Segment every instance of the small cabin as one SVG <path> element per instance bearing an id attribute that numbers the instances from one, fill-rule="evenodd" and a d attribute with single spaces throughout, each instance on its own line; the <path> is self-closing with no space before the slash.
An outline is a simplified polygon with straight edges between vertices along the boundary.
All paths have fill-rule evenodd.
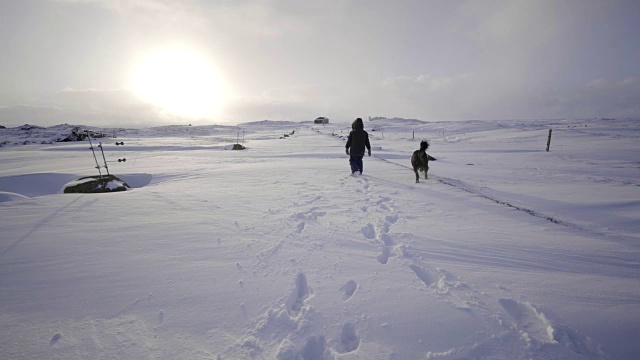
<path id="1" fill-rule="evenodd" d="M 329 119 L 325 117 L 319 117 L 314 120 L 315 125 L 316 124 L 327 124 L 329 123 Z"/>

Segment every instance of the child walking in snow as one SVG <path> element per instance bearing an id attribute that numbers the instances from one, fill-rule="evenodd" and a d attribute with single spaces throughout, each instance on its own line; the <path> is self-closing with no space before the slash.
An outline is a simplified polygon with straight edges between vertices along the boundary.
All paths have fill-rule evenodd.
<path id="1" fill-rule="evenodd" d="M 364 129 L 362 118 L 357 118 L 352 125 L 352 130 L 349 135 L 346 145 L 346 154 L 351 156 L 350 157 L 349 161 L 353 177 L 357 173 L 362 174 L 363 170 L 363 159 L 365 152 L 365 146 L 368 151 L 368 155 L 371 156 L 371 148 L 367 132 Z"/>

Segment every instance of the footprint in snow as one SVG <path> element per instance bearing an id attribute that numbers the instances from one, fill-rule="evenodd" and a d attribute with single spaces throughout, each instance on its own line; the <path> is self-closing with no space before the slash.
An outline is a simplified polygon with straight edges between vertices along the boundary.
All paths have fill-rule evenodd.
<path id="1" fill-rule="evenodd" d="M 309 337 L 304 345 L 301 349 L 297 350 L 295 345 L 290 339 L 283 339 L 279 346 L 275 355 L 275 359 L 280 360 L 284 360 L 305 359 L 314 360 L 333 359 L 331 350 L 328 346 L 324 336 L 320 335 L 314 335 Z"/>
<path id="2" fill-rule="evenodd" d="M 62 335 L 61 333 L 57 333 L 51 338 L 50 342 L 50 346 L 52 346 L 56 344 L 62 337 Z"/>
<path id="3" fill-rule="evenodd" d="M 389 234 L 385 232 L 380 237 L 381 240 L 383 241 L 384 245 L 390 247 L 396 245 L 396 243 L 393 239 Z"/>
<path id="4" fill-rule="evenodd" d="M 319 208 L 315 207 L 305 212 L 299 212 L 292 215 L 294 219 L 304 220 L 308 220 L 317 221 L 318 217 L 322 217 L 327 215 L 327 212 L 315 211 Z"/>
<path id="5" fill-rule="evenodd" d="M 324 335 L 314 335 L 309 338 L 304 346 L 294 359 L 300 359 L 319 360 L 328 359 L 331 355 L 331 351 L 327 345 Z"/>
<path id="6" fill-rule="evenodd" d="M 388 259 L 389 259 L 391 255 L 391 251 L 389 246 L 383 246 L 381 252 L 377 257 L 378 262 L 384 265 L 388 263 Z"/>
<path id="7" fill-rule="evenodd" d="M 532 336 L 539 340 L 545 341 L 554 340 L 549 333 L 551 325 L 543 313 L 538 311 L 534 306 L 528 303 L 523 303 L 509 299 L 500 299 L 499 301 L 501 306 L 508 312 L 518 325 L 521 328 Z"/>
<path id="8" fill-rule="evenodd" d="M 288 299 L 285 304 L 288 313 L 293 316 L 297 316 L 301 309 L 304 304 L 304 301 L 309 297 L 310 291 L 307 283 L 307 279 L 305 274 L 301 272 L 296 276 L 295 283 L 295 287 L 293 291 Z"/>
<path id="9" fill-rule="evenodd" d="M 346 301 L 351 298 L 357 289 L 358 285 L 357 284 L 354 280 L 349 280 L 348 282 L 343 285 L 340 289 L 340 290 L 343 294 L 343 298 L 345 302 Z"/>
<path id="10" fill-rule="evenodd" d="M 368 239 L 374 239 L 376 236 L 376 232 L 374 227 L 373 224 L 370 223 L 361 229 L 362 234 Z"/>
<path id="11" fill-rule="evenodd" d="M 515 321 L 519 329 L 527 333 L 533 338 L 546 343 L 559 343 L 564 347 L 587 358 L 602 358 L 603 354 L 600 345 L 596 343 L 591 339 L 580 334 L 575 330 L 565 325 L 557 324 L 553 321 L 543 312 L 537 307 L 527 302 L 520 302 L 510 299 L 499 299 L 500 305 L 504 308 Z"/>
<path id="12" fill-rule="evenodd" d="M 553 338 L 557 335 L 557 331 L 545 314 L 533 305 L 527 302 L 522 303 L 511 299 L 499 299 L 500 304 L 509 314 L 515 321 L 518 327 L 527 333 L 532 337 L 544 342 L 551 342 L 558 339 Z"/>
<path id="13" fill-rule="evenodd" d="M 438 280 L 436 275 L 428 271 L 423 268 L 416 265 L 410 265 L 411 270 L 413 270 L 417 277 L 427 286 L 429 286 L 434 283 Z"/>
<path id="14" fill-rule="evenodd" d="M 358 349 L 360 342 L 360 340 L 357 334 L 355 326 L 351 323 L 346 323 L 342 328 L 338 341 L 336 348 L 336 351 L 341 354 L 349 353 L 354 351 Z"/>
<path id="15" fill-rule="evenodd" d="M 306 222 L 300 222 L 297 226 L 297 233 L 301 233 L 304 229 L 306 224 L 304 223 Z"/>

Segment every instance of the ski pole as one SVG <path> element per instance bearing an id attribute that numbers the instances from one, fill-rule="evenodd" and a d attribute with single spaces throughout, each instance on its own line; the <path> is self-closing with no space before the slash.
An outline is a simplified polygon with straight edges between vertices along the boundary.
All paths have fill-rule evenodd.
<path id="1" fill-rule="evenodd" d="M 90 144 L 90 148 L 92 151 L 93 155 L 96 165 L 96 169 L 98 169 L 100 178 L 102 181 L 102 177 L 99 163 L 98 163 L 96 155 L 92 144 L 91 137 L 88 131 L 86 131 L 88 140 L 89 140 Z"/>

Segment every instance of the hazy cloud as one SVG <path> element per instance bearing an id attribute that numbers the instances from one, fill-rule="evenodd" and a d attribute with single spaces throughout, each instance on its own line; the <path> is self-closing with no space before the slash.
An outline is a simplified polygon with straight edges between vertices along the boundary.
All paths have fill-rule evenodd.
<path id="1" fill-rule="evenodd" d="M 60 113 L 103 121 L 184 121 L 237 122 L 266 119 L 293 120 L 323 116 L 346 119 L 371 115 L 411 117 L 426 120 L 562 117 L 598 117 L 637 116 L 640 45 L 637 41 L 639 2 L 631 0 L 600 1 L 592 0 L 485 0 L 314 1 L 280 0 L 197 1 L 193 0 L 54 0 L 47 2 L 0 2 L 0 41 L 5 44 L 0 55 L 0 117 L 1 122 L 43 117 L 44 109 L 52 109 L 51 119 L 58 119 Z M 224 80 L 228 99 L 215 119 L 182 119 L 141 101 L 127 90 L 134 65 L 151 52 L 178 44 L 204 54 Z"/>
<path id="2" fill-rule="evenodd" d="M 15 126 L 27 123 L 50 126 L 61 123 L 78 124 L 91 124 L 102 125 L 111 124 L 121 126 L 133 126 L 154 123 L 162 124 L 167 123 L 186 123 L 192 121 L 197 122 L 198 119 L 188 119 L 166 113 L 157 107 L 139 100 L 136 96 L 127 90 L 119 89 L 111 90 L 89 89 L 80 90 L 67 88 L 48 97 L 41 99 L 38 106 L 30 105 L 20 105 L 0 107 L 0 117 L 2 123 Z"/>
<path id="3" fill-rule="evenodd" d="M 640 118 L 640 83 L 639 79 L 635 77 L 629 78 L 617 81 L 612 81 L 605 79 L 597 79 L 590 82 L 583 87 L 577 92 L 556 98 L 552 106 L 553 110 L 558 112 L 567 113 L 571 116 L 576 117 L 621 117 Z"/>

